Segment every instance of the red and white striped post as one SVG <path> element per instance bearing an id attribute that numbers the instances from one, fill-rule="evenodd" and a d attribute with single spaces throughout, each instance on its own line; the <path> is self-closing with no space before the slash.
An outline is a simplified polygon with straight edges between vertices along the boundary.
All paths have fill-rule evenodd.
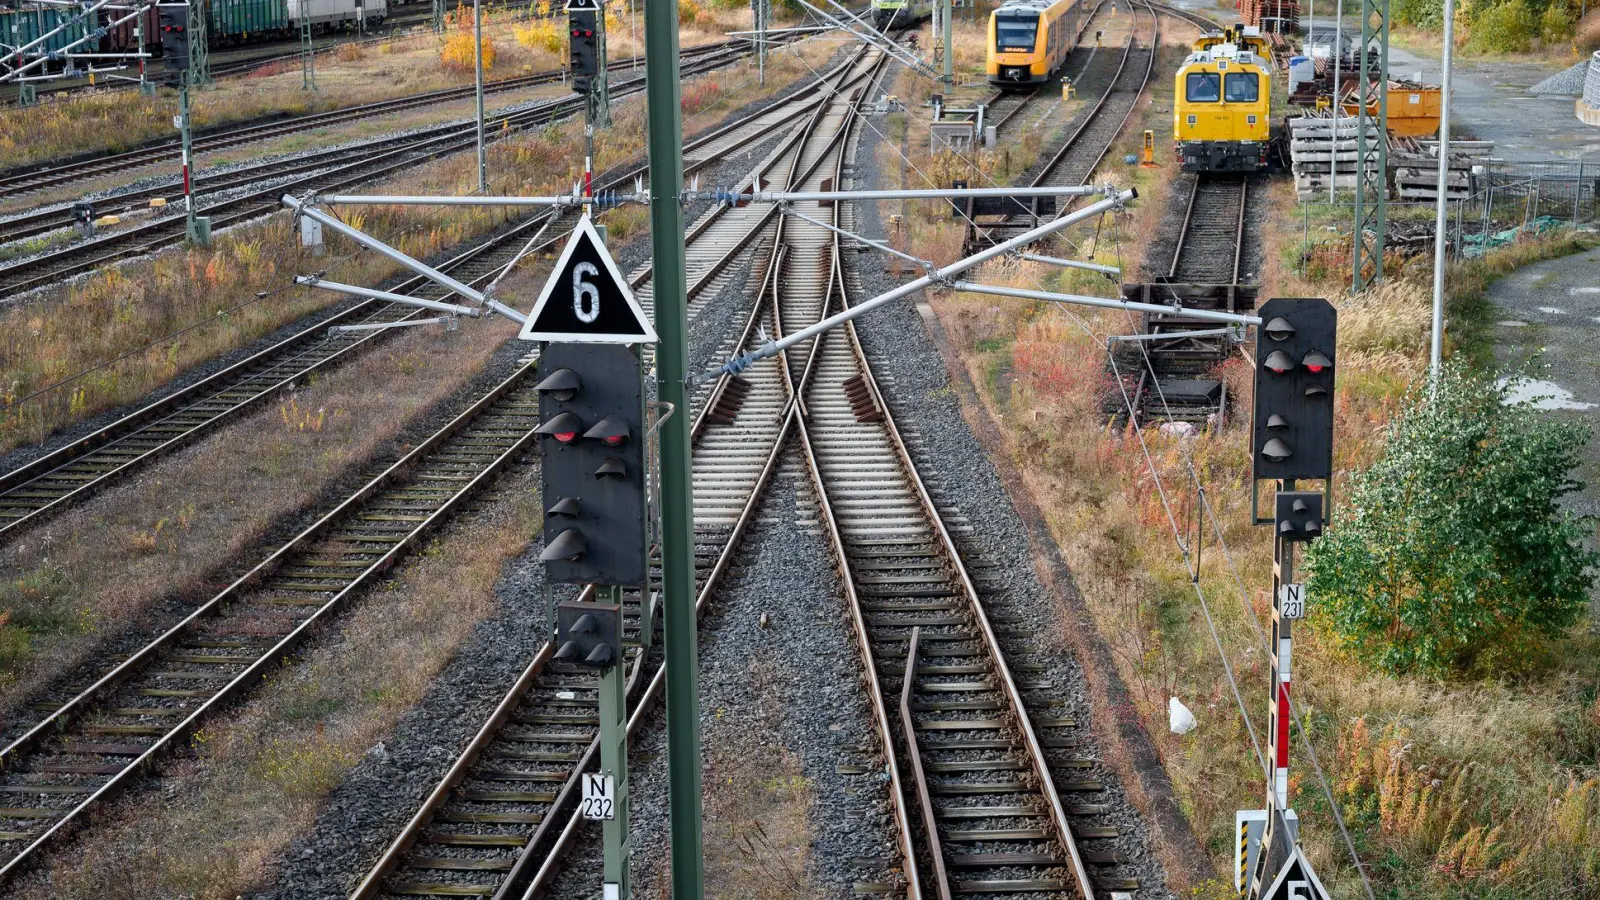
<path id="1" fill-rule="evenodd" d="M 1272 596 L 1273 614 L 1272 622 L 1271 663 L 1272 703 L 1269 715 L 1269 745 L 1272 762 L 1272 774 L 1268 789 L 1268 807 L 1283 810 L 1289 809 L 1288 792 L 1288 772 L 1291 716 L 1290 712 L 1292 620 L 1284 611 L 1284 586 L 1293 583 L 1293 565 L 1294 543 L 1275 534 Z"/>

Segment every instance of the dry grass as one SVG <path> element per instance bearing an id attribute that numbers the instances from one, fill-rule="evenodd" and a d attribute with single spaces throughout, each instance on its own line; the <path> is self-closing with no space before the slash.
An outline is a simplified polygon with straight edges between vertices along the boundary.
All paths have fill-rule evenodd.
<path id="1" fill-rule="evenodd" d="M 93 844 L 63 856 L 14 893 L 17 898 L 64 900 L 100 898 L 117 894 L 228 900 L 264 886 L 276 860 L 313 821 L 324 801 L 366 751 L 416 703 L 478 624 L 499 609 L 493 592 L 504 565 L 537 537 L 540 521 L 536 472 L 525 472 L 508 483 L 501 499 L 448 531 L 401 568 L 383 590 L 370 594 L 331 632 L 270 678 L 247 708 L 209 724 L 193 741 L 194 758 L 173 766 L 165 793 L 145 792 L 126 799 L 103 820 Z"/>
<path id="2" fill-rule="evenodd" d="M 293 274 L 328 268 L 332 279 L 371 285 L 399 270 L 386 260 L 364 250 L 342 264 L 338 260 L 354 246 L 337 240 L 329 244 L 333 258 L 313 259 L 301 251 L 284 215 L 264 223 L 239 227 L 219 236 L 210 250 L 183 249 L 96 273 L 76 284 L 46 293 L 41 299 L 0 310 L 0 406 L 153 342 L 157 344 L 65 387 L 0 412 L 0 450 L 43 440 L 51 432 L 136 400 L 190 368 L 335 301 L 335 294 L 290 285 Z M 490 146 L 489 161 L 494 190 L 512 194 L 565 192 L 581 178 L 581 126 L 569 123 L 505 138 Z M 447 215 L 423 207 L 373 207 L 344 214 L 348 222 L 418 258 L 426 258 L 503 225 L 509 215 L 502 209 L 451 210 Z M 777 92 L 810 74 L 831 49 L 814 41 L 803 48 L 773 55 L 765 88 L 756 88 L 752 71 L 736 69 L 689 79 L 685 92 L 699 107 L 685 116 L 686 133 L 714 127 L 745 104 Z M 476 164 L 469 153 L 421 164 L 401 175 L 370 186 L 373 191 L 395 193 L 470 193 L 476 186 Z M 601 170 L 640 157 L 645 142 L 642 97 L 614 103 L 614 127 L 596 136 L 596 164 Z M 647 219 L 632 210 L 620 212 L 618 239 L 647 231 Z M 244 308 L 215 319 L 216 312 L 242 304 Z M 176 339 L 165 338 L 188 326 L 199 326 Z M 255 300 L 257 292 L 280 289 L 265 300 Z"/>
<path id="3" fill-rule="evenodd" d="M 331 484 L 354 475 L 412 419 L 469 380 L 513 329 L 502 319 L 487 329 L 475 327 L 453 334 L 421 329 L 395 339 L 238 422 L 235 432 L 220 434 L 150 467 L 138 477 L 58 517 L 0 552 L 0 613 L 10 618 L 0 631 L 0 708 L 11 709 L 92 655 L 102 642 L 145 620 L 164 597 L 186 608 L 209 597 L 227 583 L 217 575 L 262 539 L 275 520 L 310 506 Z M 241 452 L 238 435 L 249 434 L 249 452 Z"/>
<path id="4" fill-rule="evenodd" d="M 985 405 L 1007 427 L 1006 444 L 1022 479 L 1045 514 L 1196 829 L 1223 872 L 1232 864 L 1232 810 L 1260 805 L 1261 775 L 1172 530 L 1173 519 L 1193 543 L 1200 514 L 1191 470 L 1198 473 L 1247 591 L 1242 595 L 1206 521 L 1200 582 L 1258 731 L 1264 724 L 1266 664 L 1251 617 L 1266 621 L 1271 552 L 1266 533 L 1250 525 L 1246 420 L 1189 439 L 1110 428 L 1101 402 L 1114 390 L 1105 370 L 1103 336 L 1133 330 L 1123 313 L 1067 311 L 989 297 L 943 294 L 931 299 Z M 1297 688 L 1322 760 L 1381 896 L 1461 898 L 1594 897 L 1600 889 L 1600 704 L 1592 633 L 1554 641 L 1528 675 L 1518 682 L 1442 684 L 1377 675 L 1321 646 L 1314 622 L 1297 634 Z M 1297 279 L 1298 229 L 1267 229 L 1263 296 L 1330 296 L 1339 303 L 1341 368 L 1336 408 L 1338 482 L 1381 451 L 1381 433 L 1403 390 L 1425 367 L 1430 299 L 1426 283 L 1400 277 L 1359 298 L 1345 298 L 1338 259 L 1324 259 L 1327 281 Z M 1450 280 L 1452 350 L 1484 356 L 1489 281 L 1527 262 L 1579 249 L 1591 242 L 1564 236 L 1515 245 L 1454 269 Z M 1141 110 L 1098 176 L 1133 177 L 1143 199 L 1121 227 L 1123 263 L 1139 259 L 1164 210 L 1170 173 L 1126 169 L 1119 160 L 1143 127 L 1162 133 L 1166 99 Z M 1359 897 L 1361 889 L 1298 743 L 1291 787 L 1314 862 L 1339 899 Z M 1060 276 L 1029 264 L 989 266 L 976 281 L 1106 294 L 1079 276 Z M 907 228 L 912 252 L 942 260 L 950 247 L 945 226 L 912 222 Z M 1196 710 L 1201 728 L 1182 738 L 1167 732 L 1167 700 L 1174 695 Z M 1267 221 L 1298 221 L 1292 193 L 1279 182 L 1270 201 Z M 1234 360 L 1218 372 L 1247 410 L 1250 373 Z M 1093 248 L 1102 262 L 1115 255 L 1103 237 Z"/>

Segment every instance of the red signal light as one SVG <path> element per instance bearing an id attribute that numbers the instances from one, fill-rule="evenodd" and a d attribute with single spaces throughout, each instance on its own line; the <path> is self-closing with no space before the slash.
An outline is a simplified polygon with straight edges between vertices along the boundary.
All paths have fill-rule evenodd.
<path id="1" fill-rule="evenodd" d="M 626 435 L 618 435 L 608 436 L 602 439 L 603 443 L 610 446 L 620 446 L 626 439 Z"/>
<path id="2" fill-rule="evenodd" d="M 577 431 L 560 431 L 551 434 L 557 441 L 563 443 L 569 443 L 575 439 L 577 435 Z"/>

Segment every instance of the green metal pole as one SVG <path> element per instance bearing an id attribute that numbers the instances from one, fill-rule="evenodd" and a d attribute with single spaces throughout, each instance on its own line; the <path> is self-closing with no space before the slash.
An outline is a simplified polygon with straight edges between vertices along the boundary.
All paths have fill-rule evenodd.
<path id="1" fill-rule="evenodd" d="M 703 892 L 700 743 L 698 705 L 698 667 L 688 393 L 686 389 L 687 341 L 684 218 L 679 199 L 683 181 L 681 96 L 677 5 L 663 2 L 645 2 L 645 34 L 646 94 L 655 324 L 659 339 L 656 349 L 658 397 L 676 411 L 660 428 L 660 478 L 662 494 L 662 574 L 669 780 L 669 808 L 673 900 L 701 900 Z"/>
<path id="2" fill-rule="evenodd" d="M 953 0 L 937 0 L 942 10 L 942 22 L 941 20 L 943 51 L 943 82 L 948 87 L 953 86 L 953 19 L 954 5 Z"/>
<path id="3" fill-rule="evenodd" d="M 618 885 L 616 900 L 631 900 L 631 847 L 629 843 L 629 782 L 627 768 L 627 743 L 625 685 L 625 666 L 622 659 L 615 665 L 608 667 L 602 676 L 599 694 L 599 715 L 601 726 L 601 771 L 613 777 L 615 818 L 603 821 L 603 872 L 605 885 Z M 605 603 L 621 604 L 621 587 L 601 587 Z"/>

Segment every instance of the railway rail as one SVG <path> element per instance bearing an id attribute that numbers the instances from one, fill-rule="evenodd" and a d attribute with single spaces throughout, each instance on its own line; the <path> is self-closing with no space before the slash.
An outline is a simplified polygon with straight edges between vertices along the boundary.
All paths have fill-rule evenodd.
<path id="1" fill-rule="evenodd" d="M 1231 312 L 1253 311 L 1257 293 L 1245 268 L 1252 244 L 1249 222 L 1251 176 L 1240 175 L 1194 174 L 1181 176 L 1177 183 L 1187 186 L 1181 223 L 1169 259 L 1156 262 L 1166 270 L 1154 284 L 1124 284 L 1123 293 L 1126 299 Z M 1231 355 L 1231 339 L 1214 334 L 1216 324 L 1166 313 L 1140 316 L 1144 333 L 1165 335 L 1164 339 L 1117 347 L 1113 357 L 1139 422 L 1170 419 L 1204 425 L 1227 413 L 1226 383 L 1214 369 Z M 1127 402 L 1119 389 L 1109 393 L 1104 406 L 1115 414 L 1127 416 Z M 1199 337 L 1185 337 L 1184 332 L 1201 332 Z"/>
<path id="2" fill-rule="evenodd" d="M 215 711 L 248 691 L 267 670 L 457 512 L 492 489 L 493 480 L 517 469 L 532 449 L 539 412 L 531 360 L 452 422 L 233 584 L 36 723 L 0 752 L 0 790 L 26 805 L 0 808 L 0 884 L 18 873 L 99 805 L 146 773 Z M 710 451 L 697 477 L 708 479 L 695 520 L 706 524 L 700 554 L 712 556 L 735 543 L 741 517 L 730 512 L 741 494 L 754 496 L 774 467 L 781 435 L 774 410 L 783 380 L 773 374 L 769 385 L 717 386 L 701 409 L 696 441 Z M 694 294 L 716 287 L 728 262 L 757 238 L 767 222 L 736 219 L 715 207 L 697 222 L 690 288 Z M 790 104 L 818 119 L 823 108 L 854 106 L 863 91 L 864 73 L 844 66 L 830 76 L 829 100 L 798 98 Z M 545 780 L 507 775 L 498 791 L 473 793 L 471 803 L 536 803 Z M 716 136 L 726 150 L 742 148 L 794 116 L 769 110 L 773 123 L 752 118 Z M 559 726 L 540 743 L 553 758 L 524 761 L 561 762 L 572 748 L 577 719 L 530 723 L 521 712 L 507 722 Z M 795 139 L 781 142 L 775 155 L 802 158 L 811 142 Z M 759 433 L 770 434 L 772 447 L 763 453 L 747 447 Z M 449 846 L 495 848 L 494 841 L 465 840 Z M 754 341 L 759 317 L 752 316 L 741 340 Z M 630 602 L 636 630 L 641 605 L 637 596 Z M 577 677 L 552 665 L 551 678 Z M 548 705 L 582 707 L 555 696 Z M 637 285 L 648 283 L 648 271 L 632 277 Z"/>
<path id="3" fill-rule="evenodd" d="M 1020 675 L 1038 670 L 1027 661 L 1039 653 L 1023 623 L 992 613 L 918 470 L 851 324 L 786 351 L 802 403 L 798 437 L 818 493 L 821 520 L 835 554 L 895 793 L 908 826 L 908 875 L 922 897 L 976 896 L 1101 897 L 1109 890 L 1134 890 L 1139 880 L 1116 870 L 1123 861 L 1105 842 L 1121 835 L 1105 818 L 1108 808 L 1092 799 L 1104 784 L 1077 774 L 1089 762 L 1077 756 L 1077 723 L 1058 708 L 1060 685 Z M 853 288 L 839 236 L 798 219 L 786 223 L 781 331 L 850 306 Z M 853 211 L 844 206 L 833 208 L 834 224 L 850 231 Z M 817 208 L 811 215 L 823 219 L 831 211 Z"/>
<path id="4" fill-rule="evenodd" d="M 283 193 L 342 189 L 416 166 L 419 162 L 444 156 L 475 146 L 475 126 L 469 123 L 456 123 L 402 136 L 371 141 L 358 148 L 344 148 L 317 155 L 317 160 L 304 164 L 317 170 L 202 207 L 197 213 L 209 216 L 215 231 L 278 211 L 278 199 Z M 0 297 L 27 292 L 132 257 L 143 255 L 184 240 L 185 216 L 175 215 L 45 253 L 0 269 Z M 489 127 L 497 136 L 567 118 L 581 111 L 581 97 L 555 100 L 527 109 L 495 116 Z M 726 48 L 700 57 L 683 68 L 686 75 L 715 69 L 740 57 L 741 49 Z M 641 75 L 618 81 L 613 87 L 614 98 L 643 90 Z M 249 184 L 273 174 L 274 164 L 268 164 Z M 279 172 L 294 170 L 297 162 L 276 163 Z"/>
<path id="5" fill-rule="evenodd" d="M 237 125 L 195 137 L 191 151 L 196 155 L 426 106 L 474 97 L 473 87 L 444 89 L 323 112 Z M 67 184 L 79 183 L 98 176 L 181 158 L 181 141 L 165 140 L 144 147 L 89 160 L 0 172 L 0 201 Z M 72 224 L 71 209 L 63 207 L 36 211 L 0 221 L 0 244 Z M 181 185 L 167 185 L 121 194 L 95 202 L 98 213 L 131 209 L 153 197 L 173 198 L 182 196 Z M 563 82 L 563 71 L 554 70 L 487 82 L 484 89 L 487 95 Z M 686 48 L 681 55 L 687 61 L 728 51 L 730 45 L 720 44 Z M 196 191 L 214 190 L 211 175 L 194 179 Z M 259 174 L 283 162 L 235 170 Z M 611 70 L 620 73 L 633 69 L 631 62 L 621 61 Z M 316 158 L 334 158 L 337 150 Z M 441 126 L 438 133 L 445 133 L 450 126 Z M 224 181 L 220 187 L 234 186 Z"/>
<path id="6" fill-rule="evenodd" d="M 1159 40 L 1159 21 L 1155 10 L 1146 2 L 1137 7 L 1148 17 L 1147 42 L 1140 47 L 1139 27 L 1132 28 L 1115 68 L 1107 77 L 1099 64 L 1099 49 L 1092 50 L 1078 79 L 1080 90 L 1088 90 L 1088 86 L 1104 81 L 1105 86 L 1093 103 L 1078 112 L 1065 139 L 1029 182 L 1029 186 L 1080 186 L 1086 183 L 1122 130 L 1149 81 Z M 1012 215 L 993 223 L 969 222 L 966 243 L 969 250 L 1002 241 L 1031 226 L 1031 217 Z"/>
<path id="7" fill-rule="evenodd" d="M 579 776 L 598 756 L 598 679 L 593 671 L 553 663 L 547 642 L 423 804 L 353 892 L 351 900 L 403 896 L 476 896 L 508 898 L 548 888 L 575 833 L 578 814 L 574 804 Z M 698 408 L 692 429 L 698 610 L 703 612 L 732 560 L 797 419 L 796 395 L 778 360 L 765 360 L 737 378 L 725 376 L 697 395 Z M 820 172 L 833 172 L 857 103 L 884 60 L 876 54 L 859 56 L 832 85 L 828 100 L 815 106 L 808 121 L 749 176 L 797 187 Z M 689 275 L 697 285 L 730 253 L 760 242 L 773 231 L 771 210 L 754 213 L 748 206 L 709 224 L 705 218 L 690 231 Z M 739 337 L 725 349 L 755 349 L 779 326 L 771 301 L 781 266 L 766 239 L 760 291 Z M 634 734 L 662 691 L 665 672 L 658 659 L 637 651 L 628 660 L 629 735 Z M 654 618 L 633 616 L 627 622 L 629 644 L 641 645 L 639 627 Z M 538 791 L 516 790 L 518 784 L 540 784 Z M 631 277 L 643 286 L 646 272 Z M 634 595 L 634 608 L 647 601 Z"/>
<path id="8" fill-rule="evenodd" d="M 205 435 L 313 372 L 328 368 L 384 338 L 384 332 L 346 332 L 329 336 L 331 326 L 390 323 L 424 315 L 412 307 L 370 299 L 323 320 L 199 382 L 167 396 L 23 466 L 0 475 L 0 543 L 68 505 L 87 498 L 119 478 Z M 692 173 L 803 114 L 818 98 L 803 90 L 789 100 L 755 114 L 736 119 L 686 143 L 685 173 Z M 562 221 L 542 212 L 501 234 L 481 242 L 441 264 L 438 268 L 477 288 L 508 263 L 524 243 L 543 229 L 548 247 L 560 239 Z M 446 299 L 447 292 L 416 276 L 392 290 L 436 300 Z M 638 165 L 602 179 L 600 189 L 630 185 L 633 179 L 647 174 L 646 166 Z M 741 219 L 755 213 L 755 209 L 720 210 L 719 216 Z"/>

